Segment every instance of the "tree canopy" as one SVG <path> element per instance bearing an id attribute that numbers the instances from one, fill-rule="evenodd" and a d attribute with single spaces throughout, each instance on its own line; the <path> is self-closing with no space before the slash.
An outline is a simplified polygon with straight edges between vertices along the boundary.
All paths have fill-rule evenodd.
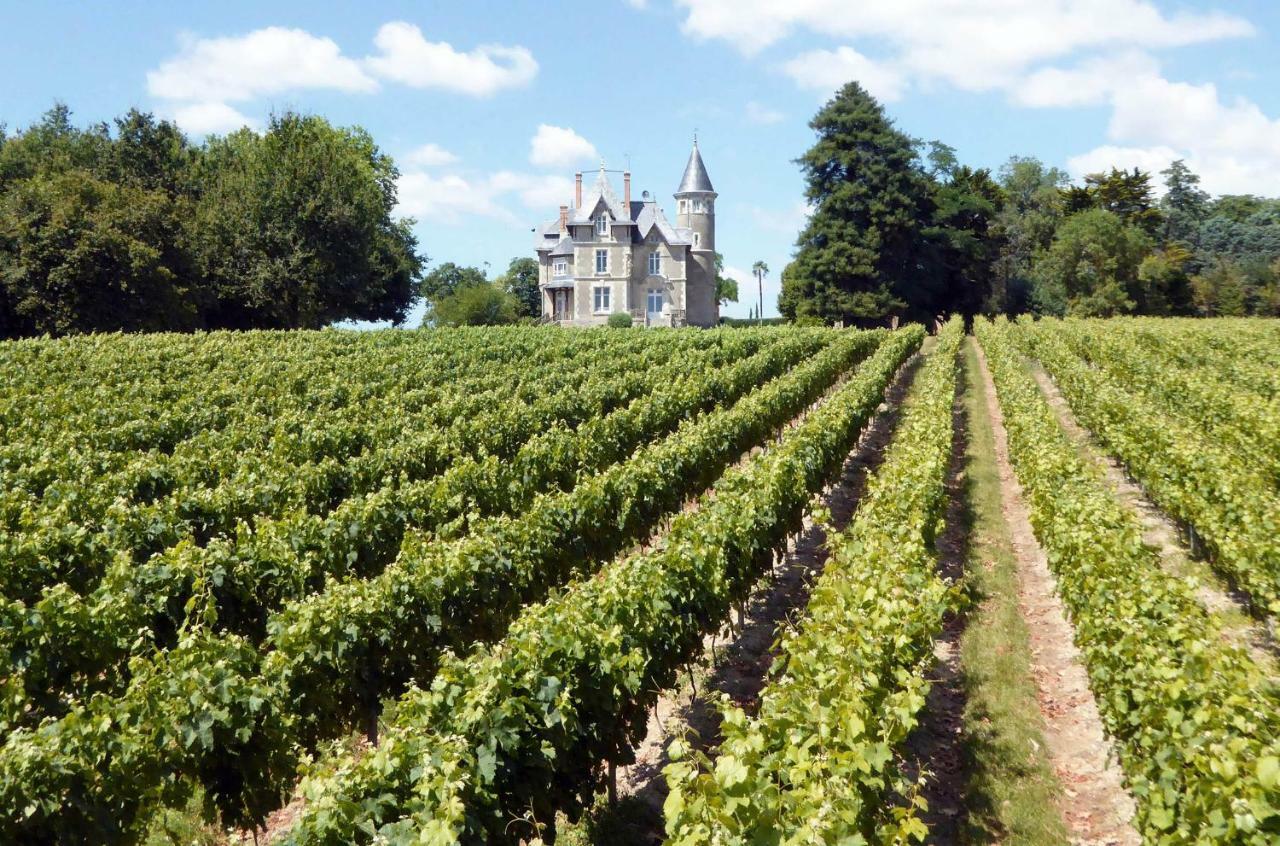
<path id="1" fill-rule="evenodd" d="M 314 328 L 345 319 L 402 321 L 418 296 L 422 264 L 409 220 L 395 219 L 397 169 L 363 130 L 335 128 L 322 118 L 286 113 L 274 116 L 261 134 L 247 129 L 194 146 L 175 125 L 134 109 L 113 123 L 76 128 L 66 107 L 59 104 L 30 129 L 0 137 L 0 337 L 83 332 L 242 328 Z"/>
<path id="2" fill-rule="evenodd" d="M 1150 174 L 1137 168 L 1090 173 L 1073 185 L 1066 173 L 1030 157 L 1012 156 L 997 174 L 963 165 L 955 149 L 939 140 L 923 144 L 898 131 L 872 96 L 856 82 L 844 86 L 809 122 L 817 140 L 798 161 L 813 212 L 799 236 L 793 260 L 783 269 L 779 311 L 791 321 L 884 325 L 892 318 L 922 321 L 946 313 L 1153 314 L 1159 315 L 1280 314 L 1280 200 L 1248 195 L 1211 196 L 1200 187 L 1200 177 L 1181 159 L 1162 171 L 1164 194 L 1159 199 Z"/>

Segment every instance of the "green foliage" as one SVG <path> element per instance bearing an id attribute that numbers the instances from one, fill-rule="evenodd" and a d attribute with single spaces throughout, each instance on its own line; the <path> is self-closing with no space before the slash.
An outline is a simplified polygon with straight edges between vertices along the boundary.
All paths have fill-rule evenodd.
<path id="1" fill-rule="evenodd" d="M 576 818 L 602 779 L 601 761 L 624 763 L 658 693 L 736 603 L 742 601 L 770 559 L 800 527 L 808 499 L 839 467 L 902 360 L 921 342 L 919 327 L 892 336 L 837 392 L 797 426 L 785 428 L 777 444 L 714 482 L 714 496 L 703 496 L 698 508 L 675 518 L 662 546 L 617 561 L 541 604 L 526 607 L 500 643 L 444 660 L 430 689 L 410 690 L 397 704 L 378 750 L 320 773 L 307 788 L 307 806 L 287 840 L 292 843 L 361 842 L 425 831 L 442 842 L 514 843 L 544 834 L 559 809 Z M 848 355 L 865 342 L 846 334 L 830 352 L 797 369 L 766 406 L 819 395 L 848 364 Z"/>
<path id="2" fill-rule="evenodd" d="M 1249 281 L 1243 269 L 1234 262 L 1218 259 L 1207 269 L 1191 279 L 1192 296 L 1197 312 L 1205 316 L 1243 316 L 1248 314 Z"/>
<path id="3" fill-rule="evenodd" d="M 429 315 L 430 322 L 436 326 L 491 326 L 514 323 L 520 315 L 520 303 L 518 299 L 496 284 L 485 281 L 461 285 L 448 294 L 433 301 Z"/>
<path id="4" fill-rule="evenodd" d="M 607 319 L 607 325 L 612 328 L 630 328 L 633 324 L 632 316 L 626 312 L 612 312 Z"/>
<path id="5" fill-rule="evenodd" d="M 39 173 L 16 183 L 0 197 L 0 282 L 12 313 L 8 334 L 66 334 L 97 331 L 132 331 L 194 328 L 200 325 L 203 292 L 186 288 L 182 280 L 191 278 L 184 255 L 177 245 L 182 236 L 182 207 L 163 192 L 103 180 L 80 168 L 54 173 Z"/>
<path id="6" fill-rule="evenodd" d="M 3 141 L 0 155 L 0 336 L 192 328 L 319 327 L 342 319 L 402 320 L 416 296 L 421 264 L 409 221 L 394 220 L 397 170 L 362 129 L 335 129 L 322 119 L 288 113 L 274 117 L 263 135 L 247 130 L 193 148 L 175 125 L 134 110 L 116 120 L 114 134 L 105 124 L 79 129 L 72 125 L 68 108 L 59 104 L 32 127 Z"/>
<path id="7" fill-rule="evenodd" d="M 1071 186 L 1064 190 L 1064 205 L 1068 216 L 1092 209 L 1101 209 L 1113 213 L 1126 224 L 1134 226 L 1153 236 L 1162 226 L 1162 216 L 1155 202 L 1149 174 L 1134 168 L 1133 172 L 1123 171 L 1113 167 L 1108 173 L 1087 174 L 1084 187 Z M 1188 171 L 1177 175 L 1180 181 L 1187 181 L 1190 175 Z M 1189 199 L 1184 192 L 1180 198 L 1184 202 Z"/>
<path id="8" fill-rule="evenodd" d="M 723 740 L 714 759 L 690 752 L 689 742 L 673 742 L 666 777 L 670 792 L 664 806 L 669 844 L 676 846 L 709 843 L 905 843 L 924 840 L 926 831 L 910 780 L 900 771 L 895 753 L 914 728 L 928 688 L 927 673 L 934 660 L 934 643 L 947 613 L 959 606 L 959 594 L 938 575 L 932 543 L 945 505 L 945 482 L 951 454 L 957 349 L 964 333 L 960 319 L 950 321 L 913 387 L 894 441 L 847 531 L 831 536 L 832 554 L 811 594 L 804 618 L 781 637 L 780 670 L 763 692 L 756 718 L 727 703 L 721 704 Z"/>
<path id="9" fill-rule="evenodd" d="M 1049 313 L 1082 316 L 1104 316 L 1130 312 L 1146 307 L 1151 299 L 1140 283 L 1139 269 L 1151 246 L 1151 239 L 1140 230 L 1127 224 L 1112 212 L 1102 209 L 1093 209 L 1070 216 L 1059 228 L 1050 247 L 1038 255 L 1033 270 L 1033 293 L 1039 308 Z"/>
<path id="10" fill-rule="evenodd" d="M 738 302 L 739 290 L 737 281 L 724 275 L 724 264 L 722 254 L 717 251 L 715 255 L 716 287 L 716 300 L 722 306 L 730 302 Z"/>
<path id="11" fill-rule="evenodd" d="M 1145 314 L 1164 315 L 1188 313 L 1192 294 L 1192 284 L 1189 273 L 1195 255 L 1180 242 L 1173 240 L 1145 257 L 1138 268 L 1138 280 L 1146 299 Z"/>
<path id="12" fill-rule="evenodd" d="M 135 472 L 95 479 L 68 465 L 60 482 L 40 463 L 5 478 L 18 502 L 32 485 L 76 485 L 84 495 L 57 500 L 75 510 L 95 503 L 113 522 L 78 555 L 28 561 L 41 575 L 5 557 L 5 596 L 33 593 L 41 612 L 12 599 L 0 607 L 0 645 L 25 655 L 22 669 L 4 680 L 6 744 L 0 754 L 0 796 L 6 809 L 35 808 L 25 817 L 0 815 L 0 833 L 20 839 L 57 828 L 112 841 L 131 839 L 159 804 L 180 803 L 196 784 L 228 824 L 248 824 L 282 801 L 298 754 L 316 740 L 365 722 L 372 707 L 414 678 L 430 679 L 442 650 L 496 637 L 524 602 L 635 542 L 731 461 L 809 403 L 877 338 L 821 332 L 565 333 L 544 329 L 486 329 L 405 335 L 348 334 L 115 338 L 99 344 L 43 342 L 0 347 L 37 395 L 64 404 L 62 368 L 95 367 L 71 395 L 92 399 L 105 373 L 118 380 L 140 367 L 168 385 L 191 361 L 202 391 L 183 391 L 174 417 L 111 435 L 137 445 L 202 431 L 201 402 L 219 382 L 205 358 L 227 368 L 227 394 L 208 396 L 211 408 L 244 414 L 224 420 L 227 452 L 213 461 L 204 438 L 196 451 L 160 455 L 154 472 L 174 494 L 142 493 L 134 515 L 119 509 L 116 485 L 138 485 Z M 249 709 L 210 707 L 184 686 L 161 686 L 179 660 Z M 230 474 L 211 497 L 199 477 L 184 481 L 183 454 L 198 472 L 238 457 L 247 473 Z M 253 443 L 277 428 L 296 452 L 275 463 Z M 746 401 L 734 401 L 842 337 L 841 344 Z M 298 418 L 253 412 L 263 394 L 300 405 Z M 325 397 L 354 417 L 316 419 L 313 404 Z M 84 420 L 51 417 L 36 407 L 33 420 L 85 432 Z M 61 517 L 53 511 L 23 536 L 23 550 Z M 129 552 L 176 543 L 140 565 Z M 189 745 L 157 741 L 158 731 L 193 739 Z M 245 383 L 255 374 L 271 387 L 246 392 Z M 115 531 L 120 522 L 142 530 L 136 539 Z M 202 547 L 191 542 L 192 531 L 216 536 Z M 27 424 L 36 446 L 49 434 Z M 111 818 L 115 834 L 98 825 L 101 814 Z"/>
<path id="13" fill-rule="evenodd" d="M 995 225 L 997 215 L 1005 199 L 1004 192 L 987 170 L 975 170 L 952 161 L 945 172 L 946 180 L 935 184 L 933 195 L 933 218 L 922 234 L 931 242 L 933 277 L 931 298 L 927 304 L 935 314 L 954 312 L 970 315 L 995 309 L 996 298 L 992 283 L 1003 240 Z M 925 306 L 923 292 L 918 289 L 912 295 Z"/>
<path id="14" fill-rule="evenodd" d="M 1112 448 L 1165 509 L 1172 504 L 1152 484 L 1166 491 L 1179 489 L 1207 503 L 1216 495 L 1197 480 L 1204 441 L 1193 442 L 1092 368 L 1073 361 L 1056 335 L 1070 332 L 1071 323 L 1013 327 L 979 321 L 975 327 L 990 362 L 1008 434 L 1011 458 L 1030 508 L 1033 527 L 1057 579 L 1058 592 L 1066 605 L 1106 730 L 1114 740 L 1138 813 L 1135 823 L 1145 842 L 1156 844 L 1274 844 L 1280 836 L 1280 692 L 1267 672 L 1223 633 L 1196 596 L 1194 586 L 1165 571 L 1154 551 L 1144 543 L 1138 516 L 1115 501 L 1096 467 L 1087 464 L 1060 428 L 1041 391 L 1022 363 L 1014 340 L 1020 340 L 1046 364 L 1083 422 Z M 1263 537 L 1252 521 L 1235 516 L 1230 529 Z M 1219 488 L 1238 488 L 1236 475 L 1217 475 Z M 1192 463 L 1172 462 L 1179 454 Z"/>
<path id="15" fill-rule="evenodd" d="M 849 82 L 836 94 L 808 124 L 818 135 L 817 141 L 798 161 L 806 182 L 806 197 L 814 209 L 798 239 L 796 256 L 783 275 L 779 310 L 790 319 L 807 316 L 862 325 L 880 324 L 914 304 L 904 297 L 916 281 L 921 221 L 928 211 L 928 182 L 918 165 L 914 141 L 894 127 L 879 104 L 857 82 Z"/>
<path id="16" fill-rule="evenodd" d="M 274 116 L 262 136 L 247 129 L 210 142 L 195 175 L 199 193 L 191 233 L 199 269 L 211 282 L 218 298 L 213 325 L 318 328 L 340 319 L 402 321 L 416 296 L 420 264 L 408 221 L 392 221 L 390 214 L 395 205 L 397 169 L 362 129 L 336 129 L 321 118 L 288 113 Z"/>
<path id="17" fill-rule="evenodd" d="M 541 294 L 538 284 L 539 271 L 537 261 L 527 257 L 518 257 L 512 259 L 506 272 L 497 280 L 497 284 L 517 300 L 519 307 L 519 316 L 538 318 L 541 314 Z"/>
<path id="18" fill-rule="evenodd" d="M 1170 167 L 1160 173 L 1165 177 L 1166 192 L 1160 204 L 1164 217 L 1163 239 L 1166 243 L 1173 242 L 1193 243 L 1196 239 L 1198 228 L 1209 213 L 1209 194 L 1199 188 L 1200 177 L 1189 169 L 1183 160 L 1178 159 L 1171 163 Z"/>
<path id="19" fill-rule="evenodd" d="M 1004 193 L 1004 202 L 991 225 L 991 232 L 1000 244 L 993 271 L 990 312 L 1020 313 L 1031 309 L 1031 274 L 1034 256 L 1051 245 L 1055 231 L 1065 212 L 1061 188 L 1067 183 L 1068 175 L 1056 168 L 1047 168 L 1037 159 L 1013 157 L 1000 170 L 999 183 Z"/>

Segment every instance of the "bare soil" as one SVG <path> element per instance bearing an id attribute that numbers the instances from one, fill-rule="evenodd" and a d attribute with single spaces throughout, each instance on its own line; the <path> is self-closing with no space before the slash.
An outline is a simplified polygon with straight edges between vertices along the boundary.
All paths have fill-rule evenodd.
<path id="1" fill-rule="evenodd" d="M 1009 460 L 1007 434 L 985 357 L 979 349 L 980 369 L 993 428 L 1005 515 L 1010 530 L 1020 578 L 1019 605 L 1029 629 L 1037 698 L 1044 720 L 1049 759 L 1064 789 L 1059 809 L 1075 843 L 1085 846 L 1138 846 L 1141 841 L 1132 824 L 1135 802 L 1124 786 L 1083 667 L 1064 608 L 1056 593 L 1056 582 L 1030 524 L 1028 508 Z"/>

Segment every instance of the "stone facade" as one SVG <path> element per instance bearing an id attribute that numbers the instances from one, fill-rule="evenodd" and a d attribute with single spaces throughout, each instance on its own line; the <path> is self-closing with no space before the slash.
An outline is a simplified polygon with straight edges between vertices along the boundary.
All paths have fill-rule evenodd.
<path id="1" fill-rule="evenodd" d="M 648 191 L 637 201 L 631 200 L 631 174 L 623 173 L 623 196 L 619 200 L 602 165 L 594 185 L 584 196 L 582 174 L 576 174 L 574 203 L 560 207 L 559 218 L 538 228 L 536 246 L 544 319 L 564 325 L 603 325 L 614 312 L 630 313 L 635 325 L 662 326 L 714 326 L 720 317 L 715 292 L 715 193 L 695 142 L 680 187 L 676 192 L 677 222 L 673 227 Z"/>

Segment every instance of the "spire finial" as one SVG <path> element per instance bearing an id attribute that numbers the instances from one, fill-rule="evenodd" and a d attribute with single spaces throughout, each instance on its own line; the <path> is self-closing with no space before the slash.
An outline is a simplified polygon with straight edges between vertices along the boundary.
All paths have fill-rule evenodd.
<path id="1" fill-rule="evenodd" d="M 603 155 L 600 160 L 600 171 L 603 172 L 606 168 L 605 160 Z"/>
<path id="2" fill-rule="evenodd" d="M 696 126 L 693 133 L 693 146 L 696 148 L 698 145 L 698 131 Z"/>

